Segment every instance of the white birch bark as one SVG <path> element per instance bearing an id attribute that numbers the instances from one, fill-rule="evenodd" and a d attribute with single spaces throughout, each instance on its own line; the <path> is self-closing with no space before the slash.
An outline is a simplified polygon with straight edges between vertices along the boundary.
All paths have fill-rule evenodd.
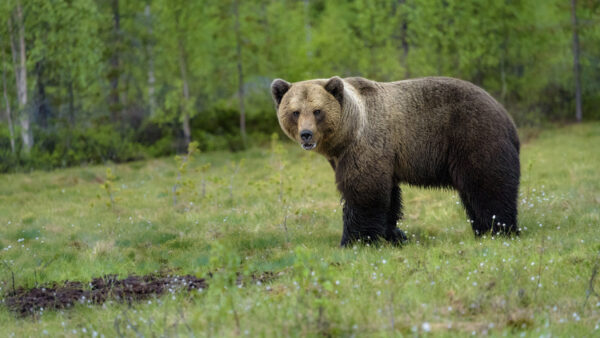
<path id="1" fill-rule="evenodd" d="M 14 35 L 14 28 L 9 17 L 10 38 L 13 61 L 15 72 L 17 91 L 18 102 L 19 120 L 21 127 L 21 135 L 23 142 L 23 150 L 28 154 L 33 146 L 33 135 L 31 129 L 29 112 L 27 109 L 27 80 L 26 57 L 25 32 L 21 2 L 17 0 L 16 13 L 16 25 L 18 29 L 18 47 L 15 46 Z"/>

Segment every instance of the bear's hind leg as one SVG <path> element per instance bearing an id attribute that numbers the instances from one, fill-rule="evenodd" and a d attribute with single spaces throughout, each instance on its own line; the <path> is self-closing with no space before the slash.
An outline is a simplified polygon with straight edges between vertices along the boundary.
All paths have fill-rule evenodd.
<path id="1" fill-rule="evenodd" d="M 517 203 L 520 172 L 520 167 L 518 149 L 510 142 L 499 141 L 482 148 L 474 149 L 466 147 L 452 156 L 450 163 L 452 183 L 459 193 L 471 222 L 473 230 L 476 236 L 481 236 L 487 234 L 518 234 L 517 217 Z"/>
<path id="2" fill-rule="evenodd" d="M 457 187 L 460 196 L 469 218 L 475 235 L 480 236 L 487 234 L 518 234 L 517 219 L 517 204 L 518 184 L 512 184 L 508 182 L 497 181 L 497 185 L 491 190 L 486 190 L 482 185 L 471 182 L 467 182 L 461 187 Z"/>
<path id="3" fill-rule="evenodd" d="M 386 240 L 394 244 L 401 244 L 408 240 L 407 236 L 401 229 L 397 228 L 397 221 L 402 218 L 403 215 L 402 210 L 401 189 L 396 183 L 392 188 L 391 192 L 390 207 L 388 212 L 387 219 Z"/>

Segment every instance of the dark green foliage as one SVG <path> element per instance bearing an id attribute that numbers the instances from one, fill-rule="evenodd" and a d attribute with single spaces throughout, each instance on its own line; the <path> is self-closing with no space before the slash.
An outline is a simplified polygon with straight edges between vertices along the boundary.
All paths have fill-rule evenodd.
<path id="1" fill-rule="evenodd" d="M 7 126 L 3 124 L 0 124 L 0 172 L 6 172 L 12 169 L 18 167 L 19 162 L 17 157 L 11 152 L 10 139 L 9 130 Z"/>
<path id="2" fill-rule="evenodd" d="M 58 130 L 50 131 L 37 129 L 35 135 L 37 142 L 29 155 L 22 154 L 20 140 L 17 140 L 17 152 L 13 155 L 9 148 L 0 148 L 2 155 L 2 162 L 0 162 L 0 172 L 6 172 L 19 168 L 23 170 L 40 169 L 49 169 L 86 164 L 100 164 L 108 162 L 124 162 L 144 158 L 144 148 L 135 142 L 131 136 L 120 134 L 113 125 L 108 124 L 89 128 L 77 128 L 73 129 L 63 128 Z M 8 139 L 4 133 L 4 126 L 0 126 L 0 144 L 7 143 Z"/>
<path id="3" fill-rule="evenodd" d="M 193 139 L 198 141 L 200 149 L 204 151 L 208 150 L 227 149 L 233 151 L 241 150 L 243 146 L 238 122 L 239 118 L 239 112 L 236 108 L 228 107 L 227 105 L 221 104 L 213 109 L 193 118 L 191 123 Z M 273 132 L 278 125 L 277 119 L 275 114 L 265 112 L 249 115 L 247 118 L 247 125 L 251 132 L 250 139 L 253 144 L 265 143 L 268 139 L 268 135 Z"/>
<path id="4" fill-rule="evenodd" d="M 177 142 L 177 135 L 174 123 L 168 124 L 159 124 L 150 120 L 145 120 L 139 128 L 135 130 L 134 141 L 138 143 L 145 148 L 147 154 L 152 157 L 166 156 L 172 154 L 176 148 Z"/>
<path id="5" fill-rule="evenodd" d="M 108 161 L 121 162 L 142 158 L 138 147 L 133 143 L 127 135 L 121 135 L 111 124 L 97 126 L 93 128 L 63 130 L 55 133 L 40 133 L 38 142 L 32 157 L 37 157 L 33 163 L 40 165 L 46 162 L 51 167 L 75 165 L 85 163 L 104 163 Z"/>
<path id="6" fill-rule="evenodd" d="M 572 121 L 575 115 L 571 11 L 570 2 L 563 0 L 509 0 L 484 3 L 478 0 L 364 0 L 342 1 L 304 0 L 210 0 L 206 1 L 136 0 L 95 1 L 91 0 L 4 0 L 0 5 L 0 69 L 7 80 L 6 95 L 15 132 L 16 152 L 12 154 L 4 94 L 0 96 L 0 172 L 38 168 L 48 169 L 85 163 L 120 162 L 146 157 L 167 156 L 187 150 L 186 127 L 189 118 L 191 140 L 198 141 L 200 150 L 225 149 L 235 151 L 254 145 L 268 143 L 268 135 L 279 130 L 268 90 L 271 79 L 278 77 L 291 81 L 334 76 L 362 76 L 383 82 L 432 75 L 460 77 L 483 87 L 505 105 L 518 125 L 537 125 L 551 120 Z M 600 119 L 600 2 L 590 0 L 579 0 L 577 6 L 584 119 Z M 24 109 L 19 106 L 11 44 L 19 48 L 16 8 L 22 6 L 26 56 L 28 102 Z M 20 119 L 29 115 L 34 132 L 34 147 L 28 156 L 22 149 Z M 240 99 L 244 103 L 247 143 L 242 140 L 240 122 Z"/>

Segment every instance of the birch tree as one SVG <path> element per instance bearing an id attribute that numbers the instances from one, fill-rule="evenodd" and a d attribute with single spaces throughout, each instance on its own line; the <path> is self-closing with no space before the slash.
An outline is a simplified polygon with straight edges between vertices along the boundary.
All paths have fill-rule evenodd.
<path id="1" fill-rule="evenodd" d="M 111 115 L 111 121 L 114 123 L 120 121 L 122 117 L 122 104 L 120 96 L 120 88 L 119 84 L 121 76 L 121 63 L 120 56 L 122 47 L 121 26 L 121 18 L 119 0 L 111 0 L 111 7 L 113 24 L 111 42 L 110 70 L 107 75 L 110 82 L 110 91 L 108 96 L 109 108 Z"/>
<path id="2" fill-rule="evenodd" d="M 147 38 L 145 42 L 146 56 L 148 61 L 147 70 L 147 84 L 148 104 L 150 116 L 154 116 L 156 108 L 155 85 L 156 80 L 155 75 L 154 65 L 153 44 L 154 39 L 153 26 L 153 20 L 151 12 L 151 8 L 150 3 L 146 3 L 144 10 L 144 15 L 146 20 L 147 34 Z"/>
<path id="3" fill-rule="evenodd" d="M 6 117 L 9 129 L 10 137 L 11 152 L 14 154 L 15 152 L 15 143 L 14 130 L 11 113 L 11 107 L 10 100 L 8 96 L 8 91 L 7 87 L 6 74 L 5 54 L 2 48 L 2 73 L 3 93 L 3 97 L 5 104 L 5 117 Z"/>
<path id="4" fill-rule="evenodd" d="M 33 146 L 34 140 L 30 122 L 30 113 L 27 106 L 28 101 L 27 72 L 27 62 L 25 38 L 25 29 L 23 15 L 23 9 L 20 0 L 17 0 L 13 11 L 8 18 L 9 34 L 17 92 L 19 120 L 21 128 L 21 134 L 23 145 L 23 151 L 28 154 Z"/>
<path id="5" fill-rule="evenodd" d="M 204 56 L 197 51 L 202 48 L 201 44 L 203 40 L 199 37 L 205 33 L 201 28 L 204 23 L 202 19 L 203 8 L 197 3 L 180 0 L 176 1 L 168 1 L 164 0 L 155 2 L 157 17 L 156 33 L 157 43 L 161 50 L 160 56 L 161 76 L 166 93 L 162 110 L 163 118 L 175 117 L 179 119 L 184 142 L 180 149 L 186 149 L 192 138 L 192 133 L 190 121 L 196 112 L 197 99 L 200 95 L 192 86 L 196 79 L 195 73 L 199 70 L 190 67 L 190 63 Z"/>
<path id="6" fill-rule="evenodd" d="M 233 4 L 234 12 L 235 23 L 234 27 L 236 40 L 236 59 L 238 79 L 238 95 L 240 114 L 240 130 L 243 143 L 245 148 L 246 144 L 246 115 L 244 103 L 244 78 L 243 67 L 242 48 L 242 44 L 240 26 L 239 4 L 239 0 L 234 0 L 234 6 Z"/>
<path id="7" fill-rule="evenodd" d="M 579 57 L 580 53 L 579 37 L 578 32 L 578 26 L 576 10 L 576 0 L 571 0 L 571 19 L 573 34 L 572 42 L 573 46 L 573 66 L 574 72 L 575 90 L 576 112 L 576 121 L 581 123 L 582 119 L 582 99 L 580 73 L 580 69 L 581 69 Z"/>

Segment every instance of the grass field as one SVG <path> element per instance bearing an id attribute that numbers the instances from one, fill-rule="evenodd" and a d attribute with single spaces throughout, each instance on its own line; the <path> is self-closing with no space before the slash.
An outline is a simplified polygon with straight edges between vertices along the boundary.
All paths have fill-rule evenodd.
<path id="1" fill-rule="evenodd" d="M 98 276 L 160 273 L 206 275 L 209 287 L 201 291 L 178 292 L 132 304 L 109 302 L 100 306 L 83 302 L 71 309 L 38 311 L 34 317 L 20 318 L 0 303 L 0 335 L 24 336 L 146 336 L 157 335 L 231 336 L 238 335 L 259 336 L 350 335 L 364 336 L 431 335 L 451 336 L 476 334 L 536 336 L 600 336 L 600 277 L 596 277 L 600 264 L 600 122 L 548 129 L 525 142 L 522 148 L 522 178 L 519 202 L 520 238 L 474 238 L 455 192 L 402 186 L 406 217 L 399 226 L 409 234 L 410 242 L 401 248 L 389 246 L 338 248 L 342 228 L 341 209 L 332 171 L 326 159 L 280 140 L 271 147 L 243 152 L 195 154 L 182 171 L 173 159 L 0 176 L 0 295 L 11 293 L 13 272 L 16 285 L 28 287 L 67 280 L 88 282 Z M 273 272 L 275 279 L 260 284 L 249 277 L 236 284 L 237 273 L 247 276 Z"/>

